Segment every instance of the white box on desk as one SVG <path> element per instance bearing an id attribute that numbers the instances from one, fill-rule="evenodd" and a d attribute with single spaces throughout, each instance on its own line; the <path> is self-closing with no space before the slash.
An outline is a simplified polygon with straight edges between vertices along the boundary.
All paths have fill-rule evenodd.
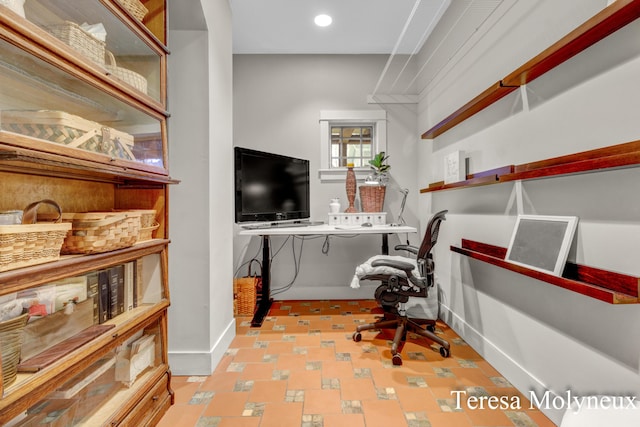
<path id="1" fill-rule="evenodd" d="M 329 225 L 361 225 L 365 223 L 370 223 L 374 225 L 386 225 L 386 212 L 370 213 L 372 212 L 359 212 L 357 213 L 334 213 L 328 214 L 329 222 L 328 220 Z"/>

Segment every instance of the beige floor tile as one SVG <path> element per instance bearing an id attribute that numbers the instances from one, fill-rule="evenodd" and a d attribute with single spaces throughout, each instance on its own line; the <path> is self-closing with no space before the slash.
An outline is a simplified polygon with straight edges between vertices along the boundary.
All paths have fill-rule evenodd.
<path id="1" fill-rule="evenodd" d="M 359 312 L 361 307 L 377 307 L 374 300 L 361 301 L 276 301 L 270 314 L 260 328 L 251 328 L 238 319 L 236 325 L 237 336 L 212 375 L 204 377 L 173 376 L 172 381 L 176 402 L 160 422 L 159 427 L 210 425 L 218 427 L 291 427 L 312 426 L 333 427 L 382 427 L 395 426 L 466 427 L 511 426 L 520 419 L 526 419 L 527 426 L 553 427 L 553 423 L 539 411 L 527 409 L 514 414 L 507 411 L 455 409 L 454 389 L 499 396 L 518 396 L 525 406 L 529 402 L 496 370 L 463 341 L 445 324 L 438 322 L 437 327 L 451 343 L 452 357 L 444 358 L 437 352 L 437 348 L 421 338 L 410 337 L 402 347 L 403 366 L 391 366 L 390 340 L 393 336 L 392 331 L 364 331 L 360 342 L 354 342 L 350 337 L 358 324 L 375 321 L 376 314 Z M 299 316 L 289 316 L 296 311 Z"/>

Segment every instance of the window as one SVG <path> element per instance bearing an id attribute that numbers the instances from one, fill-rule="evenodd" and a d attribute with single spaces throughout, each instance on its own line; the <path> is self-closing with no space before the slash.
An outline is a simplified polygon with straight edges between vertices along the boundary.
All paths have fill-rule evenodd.
<path id="1" fill-rule="evenodd" d="M 357 178 L 364 179 L 370 172 L 368 162 L 378 151 L 386 151 L 386 112 L 382 110 L 366 110 L 364 111 L 321 111 L 320 117 L 322 164 L 320 171 L 320 178 L 324 181 L 337 181 L 344 180 L 346 176 L 345 172 L 347 164 L 353 163 Z"/>
<path id="2" fill-rule="evenodd" d="M 372 149 L 372 144 L 374 133 L 374 125 L 330 125 L 331 139 L 331 157 L 330 168 L 345 167 L 350 163 L 357 167 L 366 166 L 368 161 L 373 158 Z"/>

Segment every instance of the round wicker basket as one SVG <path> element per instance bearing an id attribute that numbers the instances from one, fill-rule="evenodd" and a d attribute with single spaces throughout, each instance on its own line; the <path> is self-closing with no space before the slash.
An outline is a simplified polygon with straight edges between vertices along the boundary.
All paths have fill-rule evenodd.
<path id="1" fill-rule="evenodd" d="M 14 382 L 17 376 L 17 366 L 20 360 L 23 332 L 29 317 L 28 313 L 12 319 L 0 322 L 0 348 L 3 386 L 6 387 Z"/>

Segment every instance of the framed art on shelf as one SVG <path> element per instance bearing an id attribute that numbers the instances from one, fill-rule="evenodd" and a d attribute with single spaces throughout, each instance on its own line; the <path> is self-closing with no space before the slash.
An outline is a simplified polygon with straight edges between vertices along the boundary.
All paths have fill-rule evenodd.
<path id="1" fill-rule="evenodd" d="M 518 215 L 505 258 L 509 262 L 561 277 L 578 223 L 578 217 L 573 216 Z"/>
<path id="2" fill-rule="evenodd" d="M 444 183 L 448 184 L 466 180 L 467 171 L 466 164 L 466 160 L 464 156 L 464 152 L 459 150 L 453 152 L 449 154 L 444 157 Z"/>

